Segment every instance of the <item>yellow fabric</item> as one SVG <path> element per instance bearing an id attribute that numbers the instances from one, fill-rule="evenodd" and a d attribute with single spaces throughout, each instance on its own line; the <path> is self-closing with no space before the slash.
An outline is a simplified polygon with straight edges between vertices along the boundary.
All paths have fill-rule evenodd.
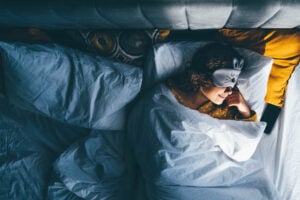
<path id="1" fill-rule="evenodd" d="M 285 91 L 290 77 L 295 68 L 298 64 L 300 59 L 300 30 L 244 30 L 224 29 L 219 30 L 220 35 L 219 39 L 222 41 L 228 42 L 234 45 L 238 45 L 258 52 L 265 56 L 273 58 L 273 65 L 271 70 L 269 79 L 268 84 L 267 93 L 265 99 L 267 103 L 280 107 L 282 107 L 284 103 Z"/>
<path id="2" fill-rule="evenodd" d="M 197 109 L 199 112 L 207 114 L 215 118 L 222 119 L 240 120 L 245 121 L 256 121 L 258 120 L 256 112 L 251 110 L 251 116 L 248 118 L 241 118 L 239 113 L 235 107 L 229 107 L 225 105 L 219 105 L 213 104 L 210 100 L 202 105 Z M 183 100 L 180 96 L 176 90 L 177 89 L 172 88 L 171 90 L 174 95 L 178 101 L 180 103 L 186 106 L 187 107 L 189 107 L 188 103 Z"/>
<path id="3" fill-rule="evenodd" d="M 48 43 L 53 42 L 53 40 L 46 32 L 36 28 L 8 28 L 6 29 L 0 29 L 0 40 L 3 41 L 9 41 L 31 43 Z"/>

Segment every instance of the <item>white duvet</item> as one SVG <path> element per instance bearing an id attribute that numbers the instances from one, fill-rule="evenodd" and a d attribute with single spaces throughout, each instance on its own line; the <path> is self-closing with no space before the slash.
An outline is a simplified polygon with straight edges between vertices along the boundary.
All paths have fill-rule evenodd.
<path id="1" fill-rule="evenodd" d="M 146 196 L 150 199 L 267 199 L 277 199 L 277 193 L 273 184 L 269 181 L 262 168 L 259 162 L 251 158 L 262 136 L 265 125 L 263 122 L 249 122 L 226 120 L 218 120 L 194 110 L 188 108 L 178 103 L 173 95 L 165 85 L 161 84 L 144 96 L 135 106 L 129 117 L 128 129 L 129 139 L 136 159 L 140 168 L 141 174 L 145 182 Z"/>

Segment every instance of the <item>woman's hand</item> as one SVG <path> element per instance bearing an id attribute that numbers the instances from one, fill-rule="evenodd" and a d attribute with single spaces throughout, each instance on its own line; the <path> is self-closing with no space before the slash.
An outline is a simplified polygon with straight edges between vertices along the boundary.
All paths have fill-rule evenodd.
<path id="1" fill-rule="evenodd" d="M 238 110 L 243 118 L 249 118 L 251 115 L 251 111 L 242 95 L 239 91 L 233 91 L 232 94 L 227 97 L 226 102 L 227 100 L 227 105 L 230 107 L 234 106 L 237 107 Z"/>

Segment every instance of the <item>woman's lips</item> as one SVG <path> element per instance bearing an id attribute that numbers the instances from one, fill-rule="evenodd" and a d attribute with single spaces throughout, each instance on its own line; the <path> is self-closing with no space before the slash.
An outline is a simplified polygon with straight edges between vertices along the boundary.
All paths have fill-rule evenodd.
<path id="1" fill-rule="evenodd" d="M 221 98 L 224 99 L 227 97 L 225 95 L 225 97 L 221 95 L 217 95 Z"/>

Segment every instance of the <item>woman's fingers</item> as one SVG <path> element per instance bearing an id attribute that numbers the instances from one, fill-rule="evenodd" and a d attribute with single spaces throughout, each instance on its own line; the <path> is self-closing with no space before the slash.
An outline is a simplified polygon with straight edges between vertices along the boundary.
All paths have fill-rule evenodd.
<path id="1" fill-rule="evenodd" d="M 245 118 L 246 118 L 250 117 L 251 113 L 250 109 L 247 104 L 242 95 L 240 92 L 233 92 L 232 94 L 228 96 L 226 100 L 229 107 L 236 106 L 241 115 Z"/>
<path id="2" fill-rule="evenodd" d="M 229 107 L 236 106 L 240 112 L 249 112 L 250 109 L 249 108 L 241 94 L 238 92 L 234 92 L 234 93 L 228 96 L 227 99 L 227 104 Z"/>
<path id="3" fill-rule="evenodd" d="M 242 103 L 241 100 L 243 99 L 241 99 L 239 94 L 234 93 L 230 95 L 227 97 L 227 105 L 230 106 L 236 106 L 241 103 Z"/>

